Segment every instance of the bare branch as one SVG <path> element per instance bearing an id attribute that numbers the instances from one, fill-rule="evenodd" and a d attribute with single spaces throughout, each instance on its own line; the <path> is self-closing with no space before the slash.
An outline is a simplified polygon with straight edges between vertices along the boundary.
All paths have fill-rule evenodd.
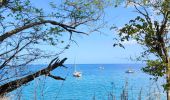
<path id="1" fill-rule="evenodd" d="M 56 76 L 49 74 L 48 76 L 54 79 L 59 80 L 66 80 L 64 78 L 57 76 Z"/>
<path id="2" fill-rule="evenodd" d="M 24 31 L 22 30 L 28 29 L 35 26 L 42 25 L 48 23 L 53 25 L 57 25 L 61 27 L 70 32 L 70 31 L 78 33 L 81 33 L 86 34 L 83 32 L 81 32 L 74 30 L 76 28 L 65 24 L 63 24 L 55 21 L 49 20 L 41 20 L 43 21 L 31 23 L 27 25 L 23 26 L 20 27 L 5 33 L 6 34 L 1 35 L 0 38 L 0 42 L 1 42 L 7 38 L 13 35 L 18 33 L 19 32 Z"/>
<path id="3" fill-rule="evenodd" d="M 49 75 L 50 71 L 54 70 L 55 69 L 60 66 L 63 66 L 63 64 L 66 60 L 68 58 L 64 58 L 64 59 L 60 61 L 58 58 L 59 57 L 55 58 L 52 60 L 52 64 L 53 63 L 51 66 L 51 62 L 48 67 L 36 72 L 35 73 L 19 79 L 15 80 L 0 86 L 0 95 L 5 95 L 5 94 L 10 92 L 16 89 L 17 88 L 21 87 L 23 84 L 26 84 L 31 81 L 40 76 L 45 75 Z M 50 75 L 50 77 L 52 77 L 58 80 L 64 80 L 64 79 L 59 77 Z"/>

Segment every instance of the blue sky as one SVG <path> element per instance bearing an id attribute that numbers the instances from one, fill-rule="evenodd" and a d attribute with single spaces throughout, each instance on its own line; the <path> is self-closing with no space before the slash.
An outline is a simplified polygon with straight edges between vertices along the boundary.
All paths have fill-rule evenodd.
<path id="1" fill-rule="evenodd" d="M 140 53 L 142 50 L 142 48 L 133 41 L 128 42 L 124 43 L 125 47 L 125 49 L 118 47 L 113 47 L 113 43 L 114 43 L 113 39 L 116 35 L 116 31 L 115 33 L 112 29 L 111 31 L 110 28 L 113 24 L 119 27 L 121 27 L 131 19 L 137 16 L 137 13 L 135 12 L 133 7 L 126 8 L 123 6 L 121 6 L 116 8 L 112 7 L 105 9 L 105 21 L 108 22 L 105 28 L 104 28 L 100 30 L 104 33 L 101 34 L 97 33 L 92 33 L 88 36 L 84 35 L 79 36 L 75 35 L 74 34 L 73 38 L 78 44 L 72 43 L 70 49 L 66 50 L 63 54 L 60 55 L 60 59 L 61 58 L 67 57 L 68 59 L 65 63 L 69 64 L 74 63 L 74 59 L 76 58 L 76 63 L 79 64 L 104 64 L 123 63 L 140 63 L 135 61 L 130 60 L 130 56 L 131 58 L 135 58 L 140 55 Z M 47 3 L 45 2 L 41 2 L 41 5 L 34 3 L 38 6 L 42 6 L 45 8 L 47 8 Z M 49 62 L 47 61 L 43 61 L 43 63 Z M 36 2 L 40 2 L 41 1 L 37 0 Z M 47 12 L 49 10 L 48 8 Z"/>
<path id="2" fill-rule="evenodd" d="M 73 38 L 77 41 L 78 45 L 78 47 L 76 44 L 72 44 L 70 49 L 68 50 L 63 54 L 62 53 L 62 57 L 66 57 L 70 58 L 65 62 L 68 63 L 73 63 L 74 61 L 75 56 L 76 58 L 76 63 L 83 64 L 89 63 L 92 64 L 103 64 L 122 63 L 141 63 L 139 62 L 138 62 L 130 60 L 130 57 L 135 59 L 138 55 L 139 56 L 142 49 L 140 46 L 133 41 L 128 42 L 124 43 L 125 47 L 125 49 L 118 47 L 113 47 L 113 42 L 114 44 L 113 38 L 116 37 L 116 33 L 109 29 L 114 24 L 119 27 L 121 27 L 130 20 L 130 19 L 135 17 L 137 13 L 135 13 L 133 8 L 132 7 L 130 8 L 120 7 L 116 8 L 110 7 L 105 10 L 106 15 L 105 16 L 105 20 L 108 22 L 106 27 L 103 29 L 102 30 L 103 34 L 96 33 L 92 33 L 88 36 L 76 37 Z"/>

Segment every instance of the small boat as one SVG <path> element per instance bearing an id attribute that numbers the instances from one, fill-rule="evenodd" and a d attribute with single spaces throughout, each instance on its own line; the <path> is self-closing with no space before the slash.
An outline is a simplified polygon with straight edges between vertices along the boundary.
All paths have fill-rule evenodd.
<path id="1" fill-rule="evenodd" d="M 99 69 L 103 70 L 105 68 L 102 66 L 100 66 Z"/>
<path id="2" fill-rule="evenodd" d="M 82 75 L 82 73 L 78 71 L 76 71 L 76 64 L 74 62 L 74 71 L 73 76 L 76 77 L 81 77 Z"/>
<path id="3" fill-rule="evenodd" d="M 133 73 L 135 72 L 131 69 L 129 69 L 125 72 L 128 73 Z"/>
<path id="4" fill-rule="evenodd" d="M 81 77 L 82 76 L 81 72 L 75 71 L 73 74 L 74 77 Z"/>

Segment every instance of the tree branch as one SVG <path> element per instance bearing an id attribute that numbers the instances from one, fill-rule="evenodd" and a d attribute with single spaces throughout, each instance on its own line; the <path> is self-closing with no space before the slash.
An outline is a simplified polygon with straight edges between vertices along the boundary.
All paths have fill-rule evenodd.
<path id="1" fill-rule="evenodd" d="M 53 59 L 49 65 L 48 66 L 48 67 L 36 72 L 33 74 L 27 76 L 20 79 L 15 80 L 0 86 L 0 95 L 5 95 L 5 94 L 10 92 L 22 86 L 22 85 L 27 83 L 31 81 L 40 76 L 45 75 L 46 75 L 55 79 L 59 80 L 63 80 L 65 79 L 57 76 L 50 75 L 50 71 L 54 70 L 55 69 L 60 66 L 63 66 L 63 64 L 67 58 L 64 58 L 64 59 L 60 61 L 58 58 L 58 57 L 54 59 Z"/>
<path id="2" fill-rule="evenodd" d="M 72 27 L 68 25 L 56 22 L 57 21 L 47 20 L 41 20 L 43 21 L 31 23 L 27 25 L 23 26 L 20 27 L 5 33 L 4 34 L 0 36 L 0 42 L 1 42 L 7 38 L 13 35 L 18 33 L 19 32 L 24 31 L 22 30 L 28 29 L 35 26 L 44 24 L 48 23 L 53 25 L 57 25 L 67 30 L 74 29 L 76 28 L 74 27 Z"/>
<path id="3" fill-rule="evenodd" d="M 54 79 L 59 80 L 66 80 L 64 78 L 57 76 L 56 76 L 49 74 L 48 76 Z"/>

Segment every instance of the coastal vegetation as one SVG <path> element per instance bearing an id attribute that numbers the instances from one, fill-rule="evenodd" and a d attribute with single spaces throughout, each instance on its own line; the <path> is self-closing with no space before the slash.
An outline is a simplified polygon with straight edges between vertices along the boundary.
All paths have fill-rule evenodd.
<path id="1" fill-rule="evenodd" d="M 146 62 L 147 66 L 141 69 L 145 72 L 153 76 L 154 76 L 155 81 L 156 80 L 161 77 L 166 77 L 166 83 L 162 85 L 167 92 L 167 100 L 170 100 L 170 63 L 169 50 L 170 44 L 169 46 L 170 40 L 169 34 L 170 24 L 170 1 L 168 0 L 155 0 L 153 1 L 147 1 L 149 2 L 143 4 L 138 2 L 132 1 L 131 0 L 131 4 L 135 7 L 136 11 L 139 15 L 134 19 L 131 19 L 128 24 L 126 24 L 121 28 L 119 29 L 115 27 L 118 33 L 120 38 L 118 40 L 122 41 L 120 42 L 134 40 L 144 48 L 144 52 L 142 52 L 140 58 L 139 56 L 138 60 L 142 60 Z M 114 44 L 114 46 L 119 45 L 123 47 L 124 46 L 120 43 L 116 43 L 118 44 Z"/>
<path id="2" fill-rule="evenodd" d="M 52 2 L 52 0 L 49 0 L 47 5 L 43 8 L 39 7 L 36 1 L 32 0 L 0 0 L 0 96 L 4 96 L 9 93 L 34 80 L 40 76 L 45 76 L 50 77 L 56 80 L 66 80 L 63 77 L 54 75 L 50 72 L 59 67 L 67 68 L 64 64 L 67 58 L 60 59 L 59 55 L 69 48 L 72 43 L 78 44 L 74 40 L 73 36 L 77 34 L 80 35 L 90 35 L 90 33 L 97 32 L 101 33 L 100 29 L 104 27 L 105 22 L 104 21 L 105 8 L 112 6 L 117 7 L 121 5 L 128 7 L 134 7 L 137 13 L 138 13 L 135 19 L 131 19 L 127 24 L 120 28 L 114 26 L 110 29 L 116 31 L 118 36 L 114 42 L 113 46 L 119 46 L 124 48 L 122 42 L 127 41 L 135 41 L 139 44 L 144 48 L 144 52 L 142 52 L 140 57 L 137 60 L 143 61 L 147 63 L 146 67 L 141 68 L 143 71 L 153 76 L 156 81 L 161 77 L 165 77 L 166 81 L 163 85 L 164 89 L 167 94 L 167 100 L 170 100 L 170 56 L 169 58 L 170 40 L 169 34 L 170 26 L 170 1 L 168 0 L 100 0 L 64 0 Z M 40 69 L 35 72 L 30 70 L 29 65 L 35 62 L 40 62 L 43 60 L 48 60 L 51 59 L 48 63 L 48 65 L 42 69 Z M 126 100 L 126 93 L 122 92 L 122 100 Z M 109 94 L 108 97 L 113 99 L 113 94 Z M 141 100 L 140 94 L 138 100 Z M 126 91 L 126 85 L 124 90 L 123 91 Z M 50 50 L 45 48 L 52 48 Z"/>
<path id="3" fill-rule="evenodd" d="M 31 81 L 40 76 L 44 75 L 48 76 L 57 80 L 64 80 L 64 78 L 57 76 L 52 75 L 50 72 L 58 67 L 64 66 L 63 64 L 66 59 L 59 60 L 58 56 L 65 50 L 69 48 L 71 42 L 74 42 L 71 35 L 77 34 L 81 34 L 88 35 L 87 32 L 80 31 L 79 28 L 81 26 L 88 27 L 89 24 L 93 22 L 94 23 L 98 21 L 102 15 L 102 11 L 104 4 L 102 0 L 95 1 L 87 0 L 67 0 L 59 2 L 53 2 L 49 1 L 48 8 L 38 8 L 37 6 L 31 5 L 33 1 L 27 0 L 1 0 L 0 3 L 0 50 L 1 48 L 0 55 L 0 95 L 2 96 L 14 90 Z M 51 61 L 47 67 L 36 72 L 30 72 L 28 65 L 33 62 L 37 61 L 41 61 L 43 59 L 51 59 Z M 50 46 L 54 48 L 52 51 L 44 49 Z M 90 29 L 88 31 L 97 31 L 97 25 L 96 28 Z M 66 40 L 62 40 L 62 36 L 68 36 Z M 60 48 L 64 49 L 60 49 L 56 47 L 61 44 L 64 44 Z"/>

